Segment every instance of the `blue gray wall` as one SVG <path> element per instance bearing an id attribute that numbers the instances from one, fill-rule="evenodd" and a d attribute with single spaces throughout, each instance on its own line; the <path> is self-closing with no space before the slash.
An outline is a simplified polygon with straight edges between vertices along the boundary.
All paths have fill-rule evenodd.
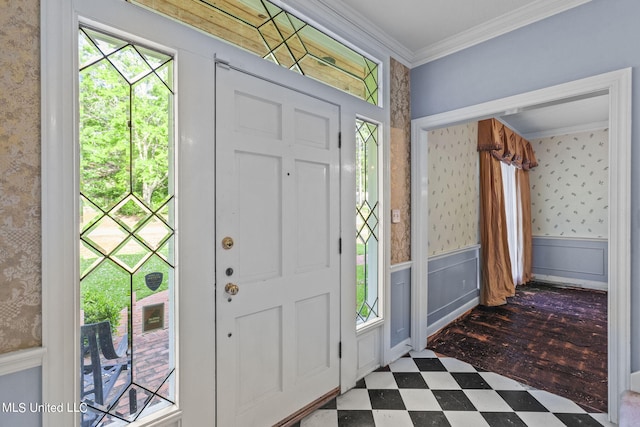
<path id="1" fill-rule="evenodd" d="M 390 325 L 390 347 L 392 348 L 411 336 L 411 267 L 396 271 L 391 272 L 391 292 Z"/>
<path id="2" fill-rule="evenodd" d="M 452 110 L 624 68 L 633 67 L 633 93 L 632 164 L 640 164 L 640 150 L 636 149 L 640 135 L 640 71 L 640 49 L 638 45 L 640 38 L 640 0 L 593 0 L 586 4 L 430 63 L 414 68 L 411 73 L 411 114 L 416 118 Z M 632 370 L 640 370 L 640 280 L 640 263 L 633 263 L 631 274 L 632 333 L 631 348 Z M 631 257 L 635 260 L 640 254 L 640 171 L 633 167 L 631 204 L 632 212 Z"/>
<path id="3" fill-rule="evenodd" d="M 543 275 L 569 279 L 585 280 L 606 283 L 608 279 L 608 241 L 603 239 L 575 239 L 560 237 L 533 237 L 533 275 Z"/>
<path id="4" fill-rule="evenodd" d="M 455 312 L 479 296 L 479 250 L 476 246 L 472 248 L 430 258 L 428 262 L 428 305 L 427 324 L 431 325 Z"/>
<path id="5" fill-rule="evenodd" d="M 41 400 L 42 391 L 41 370 L 40 366 L 22 371 L 6 375 L 0 376 L 0 426 L 38 427 L 42 425 L 41 410 L 37 407 Z M 57 404 L 63 402 L 54 402 Z"/>

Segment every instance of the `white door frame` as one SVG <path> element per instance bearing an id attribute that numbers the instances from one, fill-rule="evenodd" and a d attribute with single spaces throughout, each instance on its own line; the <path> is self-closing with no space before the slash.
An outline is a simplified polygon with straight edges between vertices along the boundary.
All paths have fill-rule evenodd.
<path id="1" fill-rule="evenodd" d="M 77 395 L 77 359 L 74 355 L 74 344 L 78 342 L 79 296 L 73 285 L 77 280 L 76 169 L 76 87 L 77 71 L 75 64 L 78 25 L 81 19 L 103 24 L 116 30 L 159 43 L 171 49 L 175 46 L 189 46 L 189 51 L 177 59 L 178 65 L 187 58 L 202 60 L 216 56 L 242 69 L 305 93 L 320 97 L 341 106 L 340 122 L 345 131 L 342 136 L 340 218 L 344 240 L 341 267 L 341 319 L 342 355 L 340 380 L 342 392 L 356 385 L 357 347 L 353 309 L 355 305 L 355 238 L 355 226 L 353 204 L 355 180 L 355 132 L 348 132 L 351 123 L 355 124 L 356 117 L 366 117 L 385 125 L 389 123 L 389 104 L 379 107 L 307 77 L 294 73 L 242 50 L 142 8 L 120 0 L 49 0 L 41 4 L 42 154 L 42 321 L 43 334 L 42 403 L 74 402 Z M 162 419 L 163 426 L 168 421 L 191 423 L 199 400 L 189 398 L 206 389 L 206 381 L 201 381 L 199 368 L 203 363 L 216 364 L 199 355 L 198 349 L 187 349 L 178 337 L 179 356 L 179 410 Z M 177 326 L 180 330 L 209 325 L 215 314 L 213 309 L 206 311 L 186 307 L 180 313 Z M 74 425 L 74 413 L 43 413 L 43 426 Z M 388 56 L 376 46 L 364 46 L 371 56 L 383 58 L 384 77 L 380 79 L 384 99 L 388 99 Z M 179 134 L 181 143 L 190 146 L 194 142 L 205 140 L 213 145 L 212 132 L 198 131 L 189 134 Z M 215 171 L 209 166 L 204 180 L 190 183 L 183 179 L 184 190 L 194 194 Z M 178 89 L 177 98 L 182 99 L 205 96 L 210 91 L 191 92 Z M 205 121 L 201 115 L 184 115 L 180 123 Z M 181 290 L 178 295 L 179 306 L 194 296 L 186 294 Z M 212 395 L 205 411 L 214 412 Z M 206 260 L 199 258 L 191 263 L 205 262 L 212 266 L 212 257 Z M 211 281 L 201 282 L 213 291 L 213 275 Z M 162 29 L 161 37 L 156 37 L 158 28 Z M 384 136 L 388 142 L 388 125 Z M 181 154 L 196 156 L 195 152 Z M 200 314 L 206 314 L 204 322 Z M 198 34 L 194 42 L 193 34 Z"/>
<path id="2" fill-rule="evenodd" d="M 412 127 L 412 253 L 414 264 L 412 282 L 412 294 L 415 302 L 412 313 L 414 330 L 419 332 L 414 340 L 414 347 L 424 348 L 426 341 L 427 297 L 428 283 L 428 240 L 427 135 L 429 130 L 502 115 L 506 111 L 601 91 L 609 91 L 609 192 L 608 321 L 608 365 L 609 387 L 608 393 L 609 415 L 612 422 L 617 422 L 619 395 L 630 386 L 630 248 L 631 214 L 630 204 L 631 188 L 631 67 L 526 93 L 413 120 Z"/>

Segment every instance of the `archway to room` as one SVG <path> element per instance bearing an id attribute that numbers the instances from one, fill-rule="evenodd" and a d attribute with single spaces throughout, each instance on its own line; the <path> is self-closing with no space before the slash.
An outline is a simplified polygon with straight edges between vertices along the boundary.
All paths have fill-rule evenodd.
<path id="1" fill-rule="evenodd" d="M 533 110 L 552 104 L 562 104 L 568 101 L 608 94 L 609 140 L 609 180 L 608 189 L 609 224 L 608 228 L 609 248 L 607 281 L 609 285 L 608 302 L 608 376 L 609 387 L 608 396 L 609 408 L 617 408 L 618 394 L 627 387 L 629 379 L 628 329 L 629 325 L 629 247 L 627 239 L 630 221 L 627 204 L 629 192 L 629 169 L 628 154 L 630 145 L 629 116 L 628 104 L 629 88 L 625 84 L 628 78 L 628 70 L 623 70 L 557 86 L 432 116 L 413 120 L 413 151 L 414 203 L 412 208 L 416 218 L 413 237 L 421 244 L 414 246 L 414 259 L 420 261 L 416 273 L 416 294 L 423 296 L 415 314 L 428 318 L 427 298 L 431 295 L 428 280 L 428 237 L 434 226 L 428 223 L 428 215 L 430 190 L 427 186 L 428 157 L 427 149 L 428 131 L 492 117 L 497 117 L 524 110 Z M 454 319 L 476 304 L 477 300 L 471 302 L 447 320 Z M 616 410 L 610 410 L 610 419 L 615 422 L 617 418 Z"/>

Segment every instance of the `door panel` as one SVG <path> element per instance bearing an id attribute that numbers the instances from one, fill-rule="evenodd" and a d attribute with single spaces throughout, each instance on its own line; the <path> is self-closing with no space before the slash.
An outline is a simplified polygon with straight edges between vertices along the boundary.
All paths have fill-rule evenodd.
<path id="1" fill-rule="evenodd" d="M 218 426 L 273 425 L 339 386 L 339 293 L 340 289 L 339 258 L 339 108 L 334 105 L 240 72 L 218 66 L 216 76 L 216 278 L 217 401 Z M 233 238 L 233 247 L 225 248 L 221 243 L 224 236 Z M 227 284 L 237 285 L 237 294 L 226 292 Z"/>

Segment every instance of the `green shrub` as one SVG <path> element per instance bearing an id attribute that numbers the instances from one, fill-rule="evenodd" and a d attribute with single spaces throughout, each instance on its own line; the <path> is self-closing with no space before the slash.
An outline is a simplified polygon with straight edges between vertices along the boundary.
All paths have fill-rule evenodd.
<path id="1" fill-rule="evenodd" d="M 84 299 L 83 305 L 84 315 L 84 324 L 95 323 L 106 320 L 110 320 L 112 331 L 114 331 L 120 325 L 120 313 L 121 307 L 106 294 L 95 289 L 91 289 L 84 293 L 83 297 Z"/>

